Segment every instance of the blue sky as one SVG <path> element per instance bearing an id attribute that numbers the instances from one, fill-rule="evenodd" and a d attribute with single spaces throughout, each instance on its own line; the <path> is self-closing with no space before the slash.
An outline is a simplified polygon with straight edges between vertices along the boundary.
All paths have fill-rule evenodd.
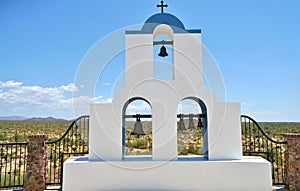
<path id="1" fill-rule="evenodd" d="M 27 117 L 38 116 L 44 117 L 49 116 L 68 118 L 75 117 L 72 110 L 72 94 L 78 90 L 73 82 L 81 61 L 89 49 L 97 42 L 110 33 L 124 27 L 143 23 L 152 15 L 161 11 L 155 7 L 161 1 L 157 0 L 112 0 L 108 1 L 92 0 L 87 1 L 69 0 L 59 1 L 41 0 L 0 0 L 0 116 L 15 115 L 22 115 Z M 300 66 L 300 14 L 299 10 L 300 2 L 296 0 L 279 1 L 263 0 L 265 1 L 253 0 L 249 1 L 233 0 L 224 1 L 218 0 L 207 1 L 197 0 L 165 0 L 169 6 L 165 11 L 174 14 L 182 21 L 187 29 L 201 28 L 202 32 L 202 40 L 217 61 L 223 75 L 226 89 L 226 101 L 241 102 L 242 113 L 250 115 L 260 121 L 300 121 L 300 90 L 299 86 Z M 98 89 L 94 98 L 84 101 L 106 101 L 110 99 L 114 74 L 104 76 L 98 84 Z M 120 69 L 110 68 L 111 73 L 118 73 Z"/>

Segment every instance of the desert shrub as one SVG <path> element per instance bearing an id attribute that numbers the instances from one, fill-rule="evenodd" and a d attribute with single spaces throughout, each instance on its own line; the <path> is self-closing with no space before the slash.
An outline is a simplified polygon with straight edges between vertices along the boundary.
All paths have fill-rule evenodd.
<path id="1" fill-rule="evenodd" d="M 196 154 L 197 149 L 196 151 L 195 146 L 195 145 L 190 143 L 188 146 L 188 153 L 195 154 Z"/>
<path id="2" fill-rule="evenodd" d="M 140 149 L 147 149 L 147 140 L 143 139 L 136 139 L 138 140 L 134 141 L 132 146 L 135 148 Z"/>

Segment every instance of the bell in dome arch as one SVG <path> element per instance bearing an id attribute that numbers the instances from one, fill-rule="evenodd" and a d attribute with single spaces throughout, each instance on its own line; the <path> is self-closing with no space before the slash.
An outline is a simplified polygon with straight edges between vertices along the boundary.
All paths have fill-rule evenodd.
<path id="1" fill-rule="evenodd" d="M 163 57 L 169 56 L 168 55 L 168 54 L 166 50 L 166 47 L 163 45 L 160 50 L 160 54 L 159 52 L 158 56 Z"/>

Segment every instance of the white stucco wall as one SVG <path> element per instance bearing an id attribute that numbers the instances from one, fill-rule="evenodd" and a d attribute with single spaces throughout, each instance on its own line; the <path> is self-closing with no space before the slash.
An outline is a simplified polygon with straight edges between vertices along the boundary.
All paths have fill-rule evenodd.
<path id="1" fill-rule="evenodd" d="M 105 162 L 101 161 L 95 162 L 90 161 L 81 157 L 77 158 L 75 157 L 67 160 L 64 164 L 63 191 L 81 191 L 122 190 L 158 190 L 203 191 L 272 191 L 272 187 L 271 166 L 269 162 L 259 157 L 249 157 L 242 160 L 205 161 L 171 161 L 167 162 L 157 161 L 121 161 Z"/>
<path id="2" fill-rule="evenodd" d="M 152 46 L 153 42 L 153 35 L 151 34 L 142 34 L 138 35 L 126 35 L 126 44 L 125 48 L 126 52 L 126 62 L 125 79 L 125 83 L 127 87 L 131 87 L 137 82 L 144 81 L 142 80 L 154 78 L 153 77 L 153 50 Z"/>
<path id="3" fill-rule="evenodd" d="M 140 97 L 147 100 L 151 104 L 152 116 L 153 160 L 176 160 L 177 156 L 177 105 L 184 99 L 188 97 L 193 97 L 201 99 L 205 104 L 207 109 L 208 127 L 207 132 L 208 140 L 207 147 L 209 160 L 230 159 L 241 159 L 242 153 L 240 123 L 240 107 L 239 103 L 219 103 L 211 92 L 202 85 L 202 53 L 201 34 L 195 34 L 181 33 L 179 34 L 174 34 L 173 55 L 174 80 L 157 80 L 153 79 L 153 34 L 132 34 L 126 35 L 126 73 L 125 86 L 113 99 L 112 103 L 107 103 L 103 104 L 97 103 L 91 105 L 90 146 L 90 159 L 95 160 L 101 158 L 107 160 L 122 160 L 122 113 L 125 104 L 129 99 Z"/>

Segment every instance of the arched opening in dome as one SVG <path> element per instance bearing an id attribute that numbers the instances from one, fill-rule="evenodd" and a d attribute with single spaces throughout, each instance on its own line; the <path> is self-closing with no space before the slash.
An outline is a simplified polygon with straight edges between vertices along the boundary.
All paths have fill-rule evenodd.
<path id="1" fill-rule="evenodd" d="M 154 75 L 154 79 L 161 80 L 173 80 L 174 78 L 173 53 L 173 32 L 172 28 L 166 25 L 163 24 L 156 27 L 153 34 L 153 51 L 154 59 L 153 57 L 154 62 L 154 66 L 153 71 Z"/>

